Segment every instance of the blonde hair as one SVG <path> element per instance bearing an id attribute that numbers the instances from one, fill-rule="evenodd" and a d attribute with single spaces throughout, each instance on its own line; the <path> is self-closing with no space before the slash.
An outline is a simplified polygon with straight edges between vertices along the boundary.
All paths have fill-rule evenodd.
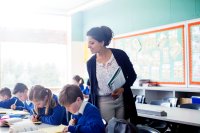
<path id="1" fill-rule="evenodd" d="M 36 85 L 32 87 L 29 94 L 29 99 L 32 101 L 44 101 L 46 96 L 47 96 L 47 100 L 45 112 L 45 115 L 48 115 L 48 112 L 50 108 L 54 108 L 55 107 L 57 103 L 56 102 L 53 98 L 53 95 L 50 89 L 44 87 L 40 85 Z M 39 112 L 37 107 L 35 105 L 34 107 L 36 112 L 38 115 L 38 111 Z"/>

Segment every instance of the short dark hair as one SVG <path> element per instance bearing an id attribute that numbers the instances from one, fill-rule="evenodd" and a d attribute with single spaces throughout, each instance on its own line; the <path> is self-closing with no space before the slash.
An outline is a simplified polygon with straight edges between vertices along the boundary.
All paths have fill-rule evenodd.
<path id="1" fill-rule="evenodd" d="M 25 84 L 21 83 L 17 83 L 14 88 L 13 93 L 14 94 L 19 93 L 17 92 L 23 93 L 21 92 L 25 92 L 25 90 L 28 90 L 27 86 Z"/>
<path id="2" fill-rule="evenodd" d="M 1 89 L 0 90 L 0 94 L 1 96 L 5 96 L 5 95 L 9 97 L 10 99 L 12 95 L 11 94 L 11 90 L 9 88 L 5 87 Z"/>
<path id="3" fill-rule="evenodd" d="M 75 102 L 78 97 L 80 97 L 83 101 L 83 95 L 79 87 L 79 86 L 71 84 L 66 84 L 68 85 L 65 85 L 59 94 L 59 101 L 61 105 L 66 106 L 64 105 L 69 105 Z"/>
<path id="4" fill-rule="evenodd" d="M 79 83 L 80 83 L 81 86 L 82 84 L 83 86 L 84 82 L 83 78 L 78 75 L 76 75 L 73 77 L 73 81 L 74 80 Z M 81 83 L 80 82 L 81 80 Z"/>
<path id="5" fill-rule="evenodd" d="M 104 46 L 108 46 L 109 45 L 111 40 L 113 37 L 113 32 L 109 27 L 105 26 L 100 26 L 102 27 L 94 27 L 90 29 L 87 33 L 87 36 L 90 36 L 99 42 L 105 41 L 104 42 Z"/>

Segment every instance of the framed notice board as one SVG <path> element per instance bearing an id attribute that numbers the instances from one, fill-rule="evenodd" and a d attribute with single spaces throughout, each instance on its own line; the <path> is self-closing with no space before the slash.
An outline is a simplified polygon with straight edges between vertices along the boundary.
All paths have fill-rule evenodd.
<path id="1" fill-rule="evenodd" d="M 149 79 L 154 82 L 161 84 L 184 85 L 186 84 L 185 75 L 185 55 L 184 32 L 184 24 L 179 24 L 179 25 L 163 27 L 145 31 L 145 32 L 132 33 L 125 35 L 118 36 L 113 39 L 113 46 L 120 49 L 124 50 L 128 55 L 132 63 L 137 74 L 139 79 Z"/>
<path id="2" fill-rule="evenodd" d="M 196 22 L 194 22 L 188 23 L 188 36 L 189 52 L 189 84 L 192 85 L 200 85 L 200 20 Z"/>

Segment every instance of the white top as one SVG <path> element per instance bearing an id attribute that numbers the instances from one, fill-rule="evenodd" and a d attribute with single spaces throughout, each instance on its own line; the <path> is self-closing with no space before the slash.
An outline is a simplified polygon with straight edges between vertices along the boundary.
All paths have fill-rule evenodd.
<path id="1" fill-rule="evenodd" d="M 83 114 L 84 110 L 86 106 L 87 102 L 83 101 L 80 107 L 78 112 L 81 114 Z"/>
<path id="2" fill-rule="evenodd" d="M 110 58 L 106 63 L 107 64 L 101 64 L 103 63 L 96 62 L 96 73 L 98 84 L 99 89 L 98 90 L 99 95 L 102 96 L 108 95 L 112 93 L 111 89 L 107 86 L 109 85 L 107 84 L 110 79 L 118 68 L 119 67 L 113 55 L 113 53 Z"/>
<path id="3" fill-rule="evenodd" d="M 144 104 L 138 104 L 137 102 L 136 107 L 137 109 L 155 111 L 163 111 L 167 112 L 167 116 L 158 116 L 146 114 L 138 113 L 138 116 L 155 119 L 166 121 L 177 123 L 189 125 L 200 127 L 200 110 L 189 109 L 174 107 L 168 108 L 170 107 L 165 107 L 156 105 Z"/>

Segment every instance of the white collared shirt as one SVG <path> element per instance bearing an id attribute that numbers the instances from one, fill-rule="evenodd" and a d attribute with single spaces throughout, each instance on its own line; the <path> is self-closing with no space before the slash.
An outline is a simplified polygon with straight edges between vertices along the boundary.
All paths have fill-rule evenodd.
<path id="1" fill-rule="evenodd" d="M 83 115 L 84 110 L 88 102 L 83 101 L 79 109 L 78 113 L 82 114 Z"/>

